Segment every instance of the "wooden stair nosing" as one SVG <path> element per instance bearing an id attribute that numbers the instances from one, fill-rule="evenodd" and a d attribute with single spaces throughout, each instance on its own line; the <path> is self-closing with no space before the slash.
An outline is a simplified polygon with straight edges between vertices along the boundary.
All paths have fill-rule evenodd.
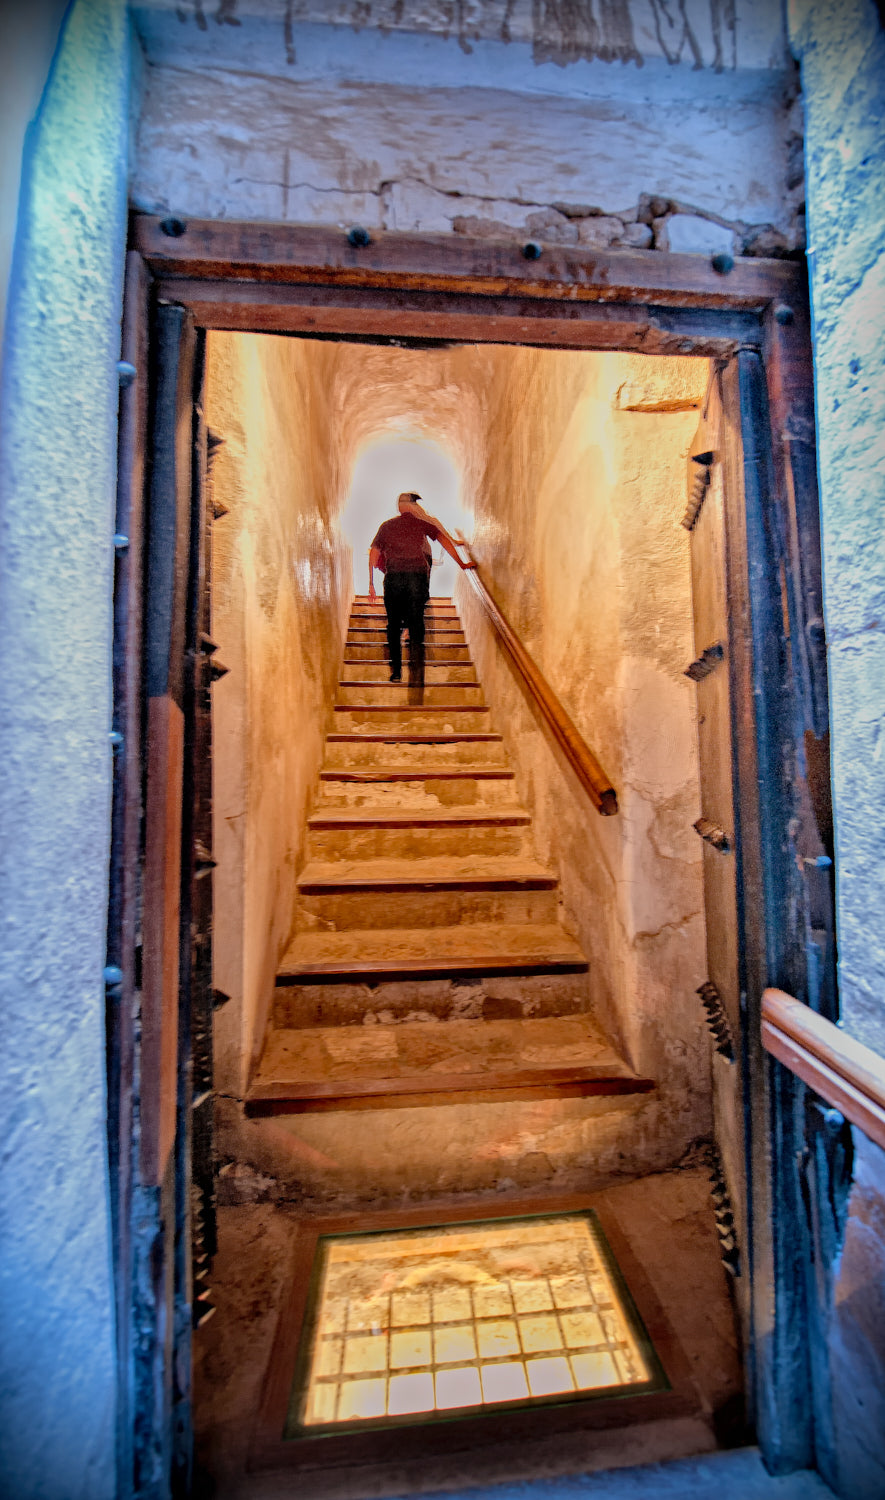
<path id="1" fill-rule="evenodd" d="M 524 809 L 500 806 L 488 808 L 432 808 L 370 807 L 317 810 L 308 816 L 307 826 L 315 830 L 328 831 L 345 828 L 382 827 L 404 828 L 413 827 L 464 827 L 528 826 L 532 819 Z"/>
<path id="2" fill-rule="evenodd" d="M 297 1113 L 341 1109 L 372 1109 L 441 1104 L 449 1102 L 474 1103 L 555 1097 L 624 1096 L 647 1094 L 655 1088 L 654 1080 L 592 1067 L 569 1069 L 516 1069 L 498 1074 L 427 1074 L 425 1078 L 395 1078 L 380 1080 L 352 1080 L 254 1083 L 247 1096 L 246 1109 L 249 1114 Z"/>
<path id="3" fill-rule="evenodd" d="M 386 891 L 393 893 L 446 890 L 483 891 L 494 892 L 556 889 L 559 878 L 549 873 L 484 875 L 472 876 L 462 872 L 458 874 L 416 875 L 408 879 L 400 875 L 375 875 L 364 873 L 346 877 L 302 875 L 296 882 L 296 889 L 303 895 L 338 894 L 354 891 Z"/>
<path id="4" fill-rule="evenodd" d="M 405 713 L 410 712 L 421 714 L 477 713 L 490 713 L 489 705 L 483 704 L 451 704 L 341 704 L 335 703 L 333 707 L 333 712 L 382 713 Z"/>
<path id="5" fill-rule="evenodd" d="M 411 685 L 407 678 L 396 681 L 386 681 L 382 679 L 342 679 L 338 679 L 338 686 L 344 688 L 362 688 L 367 687 L 374 688 L 378 687 L 408 689 Z M 461 681 L 425 682 L 425 687 L 434 689 L 441 688 L 452 689 L 481 688 L 481 683 L 475 679 L 471 681 Z M 431 663 L 425 665 L 435 665 Z"/>
<path id="6" fill-rule="evenodd" d="M 332 731 L 325 736 L 326 743 L 388 743 L 441 744 L 502 742 L 503 738 L 499 733 L 482 731 L 466 731 L 443 734 L 428 732 L 398 731 L 392 730 L 388 732 Z"/>
<path id="7" fill-rule="evenodd" d="M 320 772 L 320 781 L 337 781 L 372 784 L 376 783 L 439 780 L 515 780 L 515 774 L 510 767 L 487 766 L 482 764 L 473 766 L 447 765 L 435 767 L 412 767 L 347 768 L 323 767 Z"/>

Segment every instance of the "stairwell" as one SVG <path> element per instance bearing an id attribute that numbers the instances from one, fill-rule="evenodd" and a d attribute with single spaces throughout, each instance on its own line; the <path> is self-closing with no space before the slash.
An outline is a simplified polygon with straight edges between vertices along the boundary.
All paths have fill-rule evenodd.
<path id="1" fill-rule="evenodd" d="M 560 921 L 557 878 L 532 855 L 531 818 L 518 801 L 513 773 L 474 668 L 456 609 L 450 600 L 434 598 L 428 606 L 425 686 L 421 694 L 407 682 L 389 683 L 383 605 L 358 596 L 353 603 L 314 810 L 308 820 L 307 861 L 298 878 L 295 936 L 278 972 L 272 1022 L 246 1104 L 252 1115 L 646 1094 L 654 1083 L 636 1076 L 614 1050 L 591 1012 L 587 958 Z M 467 1169 L 455 1189 L 476 1185 Z"/>

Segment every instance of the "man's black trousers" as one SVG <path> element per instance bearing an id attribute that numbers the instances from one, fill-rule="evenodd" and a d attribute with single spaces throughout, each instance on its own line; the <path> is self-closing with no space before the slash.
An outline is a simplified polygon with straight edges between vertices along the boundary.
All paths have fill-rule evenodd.
<path id="1" fill-rule="evenodd" d="M 387 635 L 391 676 L 400 677 L 402 672 L 401 632 L 405 628 L 409 633 L 409 653 L 410 681 L 423 683 L 424 671 L 425 608 L 429 594 L 429 581 L 426 572 L 388 572 L 384 579 L 384 598 L 387 620 Z"/>

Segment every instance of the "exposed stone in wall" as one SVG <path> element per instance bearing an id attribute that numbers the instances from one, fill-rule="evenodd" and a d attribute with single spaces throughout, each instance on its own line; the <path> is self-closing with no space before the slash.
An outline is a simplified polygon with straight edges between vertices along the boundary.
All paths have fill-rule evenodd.
<path id="1" fill-rule="evenodd" d="M 833 1426 L 836 1437 L 835 1474 L 826 1476 L 836 1485 L 839 1496 L 876 1498 L 885 1494 L 885 1451 L 881 1440 L 885 1427 L 885 1154 L 856 1131 L 855 1179 L 849 1203 L 849 1217 L 842 1253 L 836 1271 L 835 1293 L 829 1330 L 829 1366 L 833 1404 Z"/>
<path id="2" fill-rule="evenodd" d="M 0 933 L 0 1009 L 3 1037 L 0 1112 L 3 1145 L 0 1277 L 0 1369 L 1 1489 L 8 1496 L 108 1500 L 118 1493 L 115 1470 L 117 1385 L 106 1081 L 106 937 L 111 785 L 111 619 L 120 302 L 126 224 L 127 42 L 125 14 L 115 0 L 80 0 L 68 13 L 37 116 L 30 128 L 7 310 L 0 410 L 0 617 L 4 657 L 0 683 Z"/>
<path id="3" fill-rule="evenodd" d="M 132 191 L 138 207 L 191 215 L 442 233 L 457 232 L 604 247 L 675 248 L 708 255 L 715 223 L 732 234 L 715 237 L 739 254 L 787 254 L 803 243 L 800 121 L 792 66 L 785 53 L 778 11 L 764 0 L 734 0 L 733 8 L 701 0 L 672 9 L 661 0 L 621 0 L 606 7 L 578 4 L 489 3 L 361 9 L 298 8 L 290 13 L 291 62 L 284 50 L 280 9 L 255 2 L 218 16 L 212 5 L 171 8 L 157 3 L 135 7 L 148 65 Z M 641 66 L 612 68 L 631 27 Z M 475 34 L 466 55 L 449 33 Z M 607 26 L 621 42 L 604 41 Z"/>
<path id="4" fill-rule="evenodd" d="M 819 450 L 823 534 L 825 609 L 829 648 L 840 987 L 843 1022 L 848 1029 L 881 1053 L 885 1052 L 885 883 L 879 829 L 885 816 L 885 525 L 885 327 L 885 240 L 880 199 L 885 157 L 885 33 L 874 0 L 792 0 L 791 21 L 794 44 L 801 58 L 807 94 L 807 152 Z"/>
<path id="5" fill-rule="evenodd" d="M 229 511 L 215 526 L 213 539 L 212 626 L 228 675 L 213 688 L 216 891 L 215 982 L 232 999 L 216 1016 L 216 1085 L 222 1092 L 241 1093 L 263 1035 L 279 957 L 290 933 L 294 908 L 294 880 L 301 863 L 305 821 L 321 757 L 326 710 L 337 674 L 345 611 L 350 599 L 350 557 L 336 524 L 344 479 L 332 443 L 330 371 L 336 354 L 330 345 L 248 335 L 212 334 L 209 341 L 207 413 L 209 424 L 224 440 L 213 465 L 214 495 Z"/>

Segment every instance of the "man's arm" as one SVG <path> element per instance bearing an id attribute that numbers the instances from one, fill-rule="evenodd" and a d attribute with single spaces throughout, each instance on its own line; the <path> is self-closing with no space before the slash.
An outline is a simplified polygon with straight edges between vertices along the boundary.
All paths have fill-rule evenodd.
<path id="1" fill-rule="evenodd" d="M 376 568 L 380 568 L 380 549 L 373 545 L 370 549 L 369 554 L 369 586 L 368 593 L 370 601 L 374 601 L 376 597 L 376 592 L 374 584 L 374 572 Z"/>
<path id="2" fill-rule="evenodd" d="M 404 508 L 419 519 L 433 526 L 438 534 L 438 539 L 443 547 L 462 569 L 472 568 L 476 565 L 471 562 L 465 563 L 461 558 L 457 550 L 457 545 L 440 521 L 426 512 L 421 505 L 412 501 L 406 502 Z"/>

